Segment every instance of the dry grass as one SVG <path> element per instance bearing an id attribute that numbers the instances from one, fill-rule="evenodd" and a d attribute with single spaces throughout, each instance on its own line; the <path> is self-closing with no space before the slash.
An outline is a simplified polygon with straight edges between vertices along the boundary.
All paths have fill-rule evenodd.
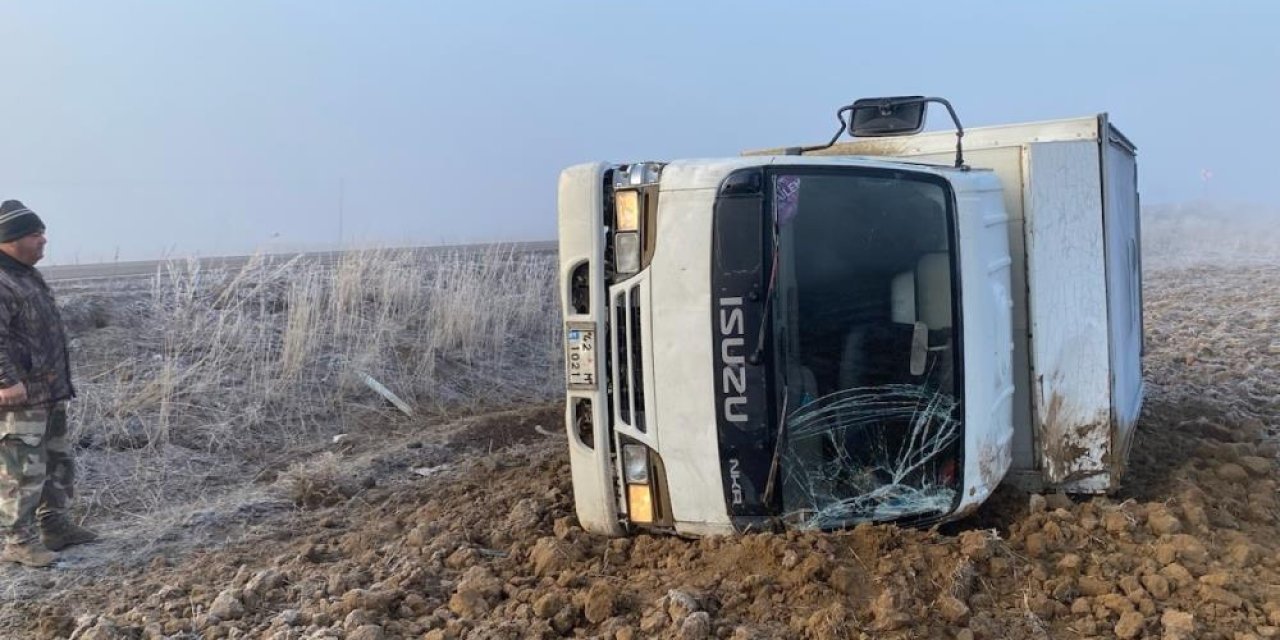
<path id="1" fill-rule="evenodd" d="M 350 253 L 330 267 L 299 259 L 257 258 L 237 271 L 203 269 L 197 261 L 169 263 L 144 290 L 82 294 L 63 301 L 75 325 L 73 348 L 79 397 L 72 407 L 73 438 L 89 450 L 82 457 L 90 507 L 137 513 L 258 478 L 322 446 L 334 432 L 359 430 L 375 423 L 411 423 L 360 381 L 365 372 L 412 404 L 421 417 L 444 415 L 547 399 L 562 388 L 554 256 L 496 248 L 483 253 L 424 255 L 418 252 L 382 250 Z"/>
<path id="2" fill-rule="evenodd" d="M 324 506 L 337 503 L 355 494 L 358 489 L 354 476 L 338 454 L 331 452 L 325 452 L 321 454 L 293 464 L 281 474 L 278 481 L 285 489 L 290 500 L 295 504 L 308 507 Z"/>

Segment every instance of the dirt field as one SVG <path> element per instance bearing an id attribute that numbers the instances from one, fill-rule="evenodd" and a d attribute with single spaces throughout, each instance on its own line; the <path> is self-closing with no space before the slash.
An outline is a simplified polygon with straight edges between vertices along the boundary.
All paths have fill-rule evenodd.
<path id="1" fill-rule="evenodd" d="M 1147 400 L 1124 490 L 1114 497 L 1079 500 L 1002 491 L 970 520 L 930 531 L 871 525 L 835 534 L 757 535 L 696 540 L 648 536 L 611 540 L 588 536 L 575 526 L 558 404 L 553 402 L 451 420 L 436 419 L 364 425 L 341 443 L 313 450 L 311 466 L 262 476 L 198 510 L 175 511 L 157 536 L 136 537 L 140 522 L 121 517 L 100 523 L 108 540 L 70 553 L 56 570 L 0 569 L 10 587 L 0 606 L 0 636 L 40 638 L 556 638 L 1089 638 L 1264 638 L 1280 636 L 1280 535 L 1276 435 L 1280 421 L 1280 266 L 1264 261 L 1227 267 L 1166 265 L 1146 273 Z"/>

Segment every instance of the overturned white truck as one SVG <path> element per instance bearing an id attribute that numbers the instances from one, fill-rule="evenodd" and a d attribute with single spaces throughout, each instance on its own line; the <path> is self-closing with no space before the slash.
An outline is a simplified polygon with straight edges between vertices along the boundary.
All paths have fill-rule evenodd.
<path id="1" fill-rule="evenodd" d="M 589 531 L 615 536 L 637 527 L 698 535 L 791 527 L 834 528 L 869 521 L 937 522 L 971 514 L 1003 480 L 1037 490 L 1096 493 L 1114 490 L 1122 476 L 1143 396 L 1141 270 L 1135 148 L 1105 116 L 965 130 L 920 134 L 927 103 L 949 103 L 936 97 L 862 99 L 838 111 L 841 128 L 827 145 L 752 152 L 734 158 L 624 164 L 593 163 L 566 168 L 559 180 L 559 249 L 567 375 L 566 420 L 577 516 Z M 862 139 L 836 144 L 844 130 Z"/>

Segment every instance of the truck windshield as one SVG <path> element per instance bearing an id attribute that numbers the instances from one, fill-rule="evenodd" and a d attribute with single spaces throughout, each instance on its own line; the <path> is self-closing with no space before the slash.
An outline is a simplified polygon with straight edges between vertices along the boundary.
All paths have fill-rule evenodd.
<path id="1" fill-rule="evenodd" d="M 771 176 L 772 221 L 776 224 L 776 269 L 771 320 L 776 403 L 787 403 L 776 455 L 784 517 L 798 527 L 832 528 L 857 522 L 930 517 L 950 512 L 959 492 L 963 433 L 959 369 L 960 334 L 953 301 L 956 296 L 950 186 L 931 174 L 861 168 L 834 169 L 783 168 Z"/>

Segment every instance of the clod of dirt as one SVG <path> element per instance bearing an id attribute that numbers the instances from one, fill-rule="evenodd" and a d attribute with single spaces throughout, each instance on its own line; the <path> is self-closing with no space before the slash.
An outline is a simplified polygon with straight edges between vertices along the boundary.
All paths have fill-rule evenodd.
<path id="1" fill-rule="evenodd" d="M 554 537 L 544 537 L 539 539 L 530 552 L 529 558 L 533 566 L 535 575 L 545 577 L 561 571 L 580 559 L 581 553 L 578 548 Z"/>
<path id="2" fill-rule="evenodd" d="M 1095 601 L 1099 607 L 1105 609 L 1104 615 L 1098 617 L 1108 617 L 1112 614 L 1118 615 L 1134 611 L 1135 609 L 1134 603 L 1124 596 L 1116 593 L 1108 593 L 1097 597 Z"/>
<path id="3" fill-rule="evenodd" d="M 1074 553 L 1065 553 L 1059 560 L 1056 566 L 1059 573 L 1064 575 L 1071 576 L 1077 575 L 1081 569 L 1083 561 L 1081 557 Z"/>
<path id="4" fill-rule="evenodd" d="M 647 637 L 653 635 L 665 627 L 671 620 L 660 604 L 657 608 L 651 609 L 644 614 L 641 618 L 639 626 L 642 634 Z"/>
<path id="5" fill-rule="evenodd" d="M 1148 574 L 1141 577 L 1142 584 L 1148 593 L 1157 600 L 1163 600 L 1168 598 L 1170 594 L 1170 588 L 1169 581 L 1163 576 L 1156 574 Z"/>
<path id="6" fill-rule="evenodd" d="M 532 530 L 537 526 L 542 516 L 542 511 L 536 500 L 526 498 L 516 503 L 507 518 L 507 524 L 510 529 L 516 531 Z"/>
<path id="7" fill-rule="evenodd" d="M 1045 537 L 1042 533 L 1033 533 L 1026 536 L 1024 543 L 1024 547 L 1028 557 L 1035 559 L 1043 557 L 1048 549 L 1048 543 Z"/>
<path id="8" fill-rule="evenodd" d="M 1070 512 L 1076 505 L 1067 494 L 1061 493 L 1052 493 L 1044 496 L 1048 509 L 1052 511 L 1063 510 Z"/>
<path id="9" fill-rule="evenodd" d="M 1219 466 L 1216 470 L 1217 476 L 1226 481 L 1236 483 L 1240 483 L 1248 480 L 1249 475 L 1244 468 L 1237 464 L 1233 463 L 1226 463 Z"/>
<path id="10" fill-rule="evenodd" d="M 567 634 L 577 625 L 579 612 L 576 607 L 571 604 L 561 609 L 551 620 L 550 625 L 555 631 L 562 635 Z"/>
<path id="11" fill-rule="evenodd" d="M 598 624 L 613 616 L 617 607 L 618 593 L 617 589 L 607 582 L 598 582 L 592 586 L 588 592 L 584 606 L 584 616 L 591 624 Z"/>
<path id="12" fill-rule="evenodd" d="M 1273 470 L 1273 463 L 1269 459 L 1257 456 L 1243 456 L 1238 459 L 1239 464 L 1246 468 L 1253 476 L 1266 477 Z"/>
<path id="13" fill-rule="evenodd" d="M 995 537 L 992 531 L 964 531 L 959 536 L 960 553 L 975 562 L 981 562 L 990 558 L 994 544 Z"/>
<path id="14" fill-rule="evenodd" d="M 238 592 L 234 590 L 224 590 L 217 597 L 210 606 L 209 614 L 219 620 L 236 620 L 244 616 L 246 612 L 246 608 L 238 596 Z"/>
<path id="15" fill-rule="evenodd" d="M 1088 596 L 1100 596 L 1114 592 L 1115 587 L 1112 583 L 1102 578 L 1090 575 L 1081 577 L 1078 582 L 1078 588 L 1081 594 Z"/>
<path id="16" fill-rule="evenodd" d="M 1105 513 L 1102 519 L 1102 523 L 1107 532 L 1114 534 L 1119 534 L 1127 531 L 1131 528 L 1133 524 L 1128 515 L 1121 511 L 1116 510 Z"/>
<path id="17" fill-rule="evenodd" d="M 280 586 L 284 579 L 280 573 L 273 569 L 267 569 L 259 572 L 245 584 L 240 597 L 247 606 L 253 607 L 268 594 Z"/>
<path id="18" fill-rule="evenodd" d="M 486 566 L 473 566 L 467 571 L 459 582 L 452 597 L 449 601 L 449 610 L 460 616 L 467 618 L 475 618 L 487 613 L 492 607 L 492 603 L 501 593 L 502 583 Z"/>
<path id="19" fill-rule="evenodd" d="M 1208 558 L 1208 552 L 1206 548 L 1199 538 L 1186 534 L 1176 534 L 1171 537 L 1170 541 L 1176 553 L 1178 558 L 1191 563 L 1199 564 L 1205 562 Z"/>
<path id="20" fill-rule="evenodd" d="M 550 591 L 542 595 L 535 600 L 532 607 L 533 614 L 540 618 L 549 619 L 553 617 L 562 609 L 566 607 L 569 603 L 568 599 L 563 592 L 557 591 Z"/>
<path id="21" fill-rule="evenodd" d="M 118 627 L 109 618 L 96 616 L 84 616 L 77 620 L 75 630 L 71 633 L 71 637 L 77 640 L 116 640 L 120 634 Z"/>
<path id="22" fill-rule="evenodd" d="M 274 620 L 280 625 L 291 627 L 298 626 L 304 624 L 304 619 L 302 613 L 296 609 L 286 609 L 279 613 Z"/>
<path id="23" fill-rule="evenodd" d="M 679 640 L 704 640 L 711 637 L 712 628 L 710 616 L 706 611 L 698 611 L 690 614 L 682 622 L 677 636 Z"/>
<path id="24" fill-rule="evenodd" d="M 1193 637 L 1195 631 L 1194 614 L 1173 609 L 1166 609 L 1161 617 L 1161 622 L 1164 640 L 1182 640 Z"/>
<path id="25" fill-rule="evenodd" d="M 1223 604 L 1232 609 L 1240 608 L 1243 604 L 1243 599 L 1237 595 L 1221 587 L 1202 583 L 1197 592 L 1204 601 Z"/>
<path id="26" fill-rule="evenodd" d="M 902 608 L 902 598 L 891 588 L 886 588 L 872 601 L 870 608 L 873 618 L 873 628 L 878 631 L 886 632 L 901 629 L 910 623 L 911 618 Z"/>
<path id="27" fill-rule="evenodd" d="M 359 627 L 352 632 L 347 636 L 347 640 L 381 640 L 385 637 L 383 628 L 381 626 L 372 624 L 367 624 Z"/>
<path id="28" fill-rule="evenodd" d="M 804 631 L 805 637 L 821 640 L 834 640 L 852 637 L 855 620 L 853 613 L 841 603 L 837 602 L 812 614 L 804 624 Z M 779 636 L 760 630 L 754 630 L 749 634 L 740 627 L 733 638 L 748 638 L 752 640 L 762 640 Z"/>
<path id="29" fill-rule="evenodd" d="M 582 531 L 578 524 L 577 518 L 573 516 L 567 516 L 555 519 L 553 523 L 553 533 L 557 539 L 566 540 L 576 532 Z M 630 542 L 626 538 L 621 540 Z"/>
<path id="30" fill-rule="evenodd" d="M 1229 546 L 1227 550 L 1226 558 L 1229 564 L 1235 567 L 1240 568 L 1250 566 L 1255 561 L 1256 553 L 1253 545 L 1247 542 L 1238 542 Z"/>
<path id="31" fill-rule="evenodd" d="M 1182 532 L 1182 524 L 1180 520 L 1166 509 L 1162 507 L 1158 507 L 1148 512 L 1147 523 L 1148 527 L 1151 532 L 1156 535 L 1174 534 Z"/>
<path id="32" fill-rule="evenodd" d="M 1179 563 L 1172 563 L 1159 570 L 1159 574 L 1164 577 L 1177 588 L 1181 588 L 1186 587 L 1194 583 L 1194 579 L 1190 572 Z"/>
<path id="33" fill-rule="evenodd" d="M 949 595 L 946 595 L 939 598 L 935 606 L 940 615 L 949 623 L 953 625 L 963 625 L 967 620 L 970 613 L 970 608 L 965 603 L 958 599 Z"/>
<path id="34" fill-rule="evenodd" d="M 681 625 L 686 617 L 701 610 L 701 606 L 697 598 L 683 590 L 670 590 L 663 599 L 662 606 L 672 622 L 677 625 Z"/>
<path id="35" fill-rule="evenodd" d="M 1143 631 L 1144 623 L 1144 619 L 1141 613 L 1131 611 L 1121 615 L 1119 620 L 1114 628 L 1115 635 L 1122 640 L 1126 640 L 1137 637 Z"/>

